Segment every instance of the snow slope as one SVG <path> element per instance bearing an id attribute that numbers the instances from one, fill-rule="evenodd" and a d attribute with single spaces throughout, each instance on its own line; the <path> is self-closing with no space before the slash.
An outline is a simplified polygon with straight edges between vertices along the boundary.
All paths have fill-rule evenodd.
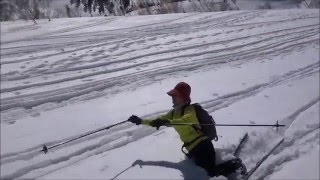
<path id="1" fill-rule="evenodd" d="M 221 139 L 213 144 L 219 153 L 216 157 L 224 159 L 233 151 L 240 138 L 245 132 L 249 132 L 249 139 L 240 156 L 249 169 L 283 137 L 285 141 L 253 175 L 251 179 L 319 179 L 319 12 L 315 10 L 294 10 L 245 11 L 210 13 L 193 13 L 127 17 L 103 17 L 68 19 L 56 19 L 51 22 L 44 20 L 33 26 L 31 22 L 1 22 L 1 178 L 76 179 L 178 179 L 188 178 L 208 179 L 204 171 L 185 158 L 180 151 L 181 143 L 178 136 L 172 128 L 162 128 L 158 131 L 153 128 L 126 123 L 81 139 L 52 150 L 47 155 L 39 152 L 43 144 L 51 145 L 127 119 L 132 113 L 144 117 L 154 117 L 171 109 L 171 99 L 165 93 L 181 81 L 188 82 L 192 87 L 192 101 L 201 103 L 213 116 L 217 123 L 233 123 L 272 124 L 277 121 L 287 126 L 278 130 L 270 128 L 261 128 L 217 127 Z"/>

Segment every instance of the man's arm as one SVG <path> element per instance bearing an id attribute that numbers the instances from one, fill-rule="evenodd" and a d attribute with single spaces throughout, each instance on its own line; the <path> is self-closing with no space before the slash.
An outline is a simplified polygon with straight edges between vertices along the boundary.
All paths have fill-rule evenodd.
<path id="1" fill-rule="evenodd" d="M 193 110 L 190 110 L 186 111 L 184 115 L 180 118 L 170 120 L 170 123 L 174 124 L 175 123 L 186 123 L 199 124 L 199 123 L 196 116 L 195 112 Z"/>
<path id="2" fill-rule="evenodd" d="M 199 124 L 195 111 L 190 109 L 191 110 L 186 111 L 182 117 L 180 118 L 172 119 L 172 111 L 170 111 L 167 113 L 155 119 L 169 120 L 171 124 L 178 123 L 186 123 Z M 154 120 L 150 120 L 146 119 L 142 121 L 142 124 L 149 125 L 150 125 L 150 121 L 151 122 Z"/>
<path id="3" fill-rule="evenodd" d="M 142 122 L 143 125 L 150 125 L 150 122 L 154 121 L 155 119 L 159 119 L 170 120 L 172 118 L 171 115 L 172 111 L 170 111 L 165 114 L 161 115 L 158 117 L 154 119 L 143 119 Z"/>

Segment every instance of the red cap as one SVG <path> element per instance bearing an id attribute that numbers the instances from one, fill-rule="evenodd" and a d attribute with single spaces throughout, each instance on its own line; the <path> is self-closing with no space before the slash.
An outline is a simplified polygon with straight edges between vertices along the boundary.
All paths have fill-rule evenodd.
<path id="1" fill-rule="evenodd" d="M 175 96 L 182 97 L 187 103 L 191 103 L 190 92 L 191 94 L 191 88 L 188 84 L 184 82 L 181 82 L 177 84 L 174 89 L 166 93 L 171 96 Z"/>

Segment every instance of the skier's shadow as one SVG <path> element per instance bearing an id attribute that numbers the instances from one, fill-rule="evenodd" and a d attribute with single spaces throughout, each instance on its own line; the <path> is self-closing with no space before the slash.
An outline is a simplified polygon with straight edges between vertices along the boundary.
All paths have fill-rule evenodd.
<path id="1" fill-rule="evenodd" d="M 113 179 L 117 178 L 117 177 L 132 167 L 138 165 L 142 168 L 144 166 L 158 166 L 167 168 L 171 168 L 179 170 L 182 174 L 183 179 L 191 179 L 204 180 L 208 180 L 209 178 L 204 170 L 199 167 L 195 166 L 193 162 L 190 160 L 186 159 L 182 161 L 177 163 L 173 162 L 165 161 L 149 161 L 137 160 L 129 167 L 114 177 Z"/>

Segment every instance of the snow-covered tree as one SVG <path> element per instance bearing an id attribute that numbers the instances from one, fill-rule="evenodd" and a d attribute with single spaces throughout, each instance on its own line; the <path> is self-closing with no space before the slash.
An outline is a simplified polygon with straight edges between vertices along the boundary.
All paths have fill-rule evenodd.
<path id="1" fill-rule="evenodd" d="M 52 0 L 40 0 L 39 4 L 40 6 L 40 8 L 45 17 L 48 18 L 49 21 L 51 21 L 51 16 L 52 10 L 51 6 Z"/>

